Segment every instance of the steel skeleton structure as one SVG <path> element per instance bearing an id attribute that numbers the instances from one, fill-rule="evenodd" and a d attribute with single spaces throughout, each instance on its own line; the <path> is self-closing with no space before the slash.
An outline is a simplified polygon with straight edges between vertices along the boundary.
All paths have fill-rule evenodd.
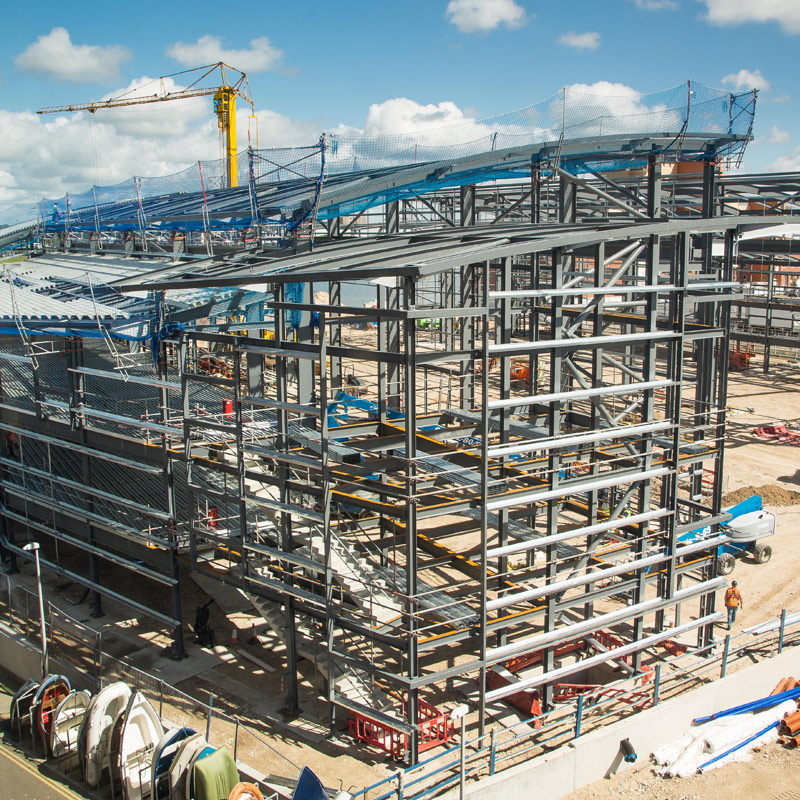
<path id="1" fill-rule="evenodd" d="M 350 713 L 403 737 L 412 761 L 427 744 L 430 708 L 460 689 L 475 706 L 479 728 L 513 694 L 537 691 L 545 707 L 559 700 L 559 682 L 590 683 L 587 666 L 622 663 L 646 680 L 653 647 L 676 632 L 695 629 L 698 644 L 710 642 L 717 617 L 715 546 L 720 536 L 725 405 L 735 252 L 739 238 L 792 223 L 790 203 L 769 217 L 723 202 L 713 158 L 682 196 L 663 181 L 661 159 L 652 156 L 642 177 L 589 183 L 553 164 L 546 178 L 534 167 L 530 188 L 510 188 L 490 220 L 474 186 L 420 200 L 434 210 L 421 229 L 403 232 L 400 204 L 386 206 L 382 234 L 329 241 L 306 253 L 245 251 L 232 256 L 165 263 L 116 283 L 123 292 L 268 286 L 267 316 L 250 322 L 230 312 L 200 320 L 158 342 L 154 376 L 149 353 L 116 355 L 104 337 L 94 342 L 71 335 L 44 345 L 36 337 L 4 335 L 0 352 L 0 459 L 5 547 L 17 556 L 26 531 L 47 543 L 44 563 L 95 593 L 112 597 L 174 629 L 176 655 L 182 654 L 179 564 L 241 587 L 286 645 L 288 707 L 297 711 L 300 661 L 312 661 L 327 687 L 332 726 Z M 134 572 L 169 593 L 171 611 L 165 614 L 102 583 L 105 562 Z M 681 545 L 680 535 L 707 526 L 710 538 L 699 545 Z M 504 665 L 531 652 L 536 663 L 515 677 Z M 61 564 L 64 553 L 87 558 L 88 572 Z M 346 299 L 367 284 L 375 307 Z M 565 655 L 563 646 L 577 642 L 582 650 Z"/>
<path id="2" fill-rule="evenodd" d="M 724 408 L 734 233 L 765 222 L 743 217 L 603 225 L 502 226 L 344 243 L 302 256 L 192 277 L 179 271 L 126 288 L 274 283 L 275 340 L 218 337 L 234 365 L 232 377 L 212 378 L 234 394 L 227 423 L 191 414 L 193 370 L 184 368 L 186 458 L 195 470 L 231 476 L 228 494 L 206 492 L 189 474 L 197 508 L 215 507 L 225 533 L 196 519 L 192 531 L 195 565 L 235 543 L 243 587 L 281 602 L 288 632 L 289 675 L 295 675 L 311 619 L 324 646 L 332 712 L 337 706 L 410 735 L 413 758 L 421 698 L 437 696 L 448 681 L 469 676 L 484 724 L 488 705 L 525 687 L 541 687 L 545 704 L 554 701 L 549 677 L 583 670 L 556 662 L 557 647 L 612 623 L 639 670 L 644 649 L 671 634 L 665 609 L 689 604 L 700 644 L 711 639 L 717 581 L 712 549 L 678 546 L 679 534 L 726 519 L 720 510 Z M 308 302 L 320 284 L 336 299 L 344 282 L 366 277 L 393 284 L 377 288 L 375 309 Z M 509 687 L 486 690 L 487 671 L 517 654 L 543 649 L 542 671 Z M 353 364 L 372 365 L 362 373 L 375 398 L 362 405 L 338 394 Z M 374 319 L 375 345 L 344 346 L 341 325 Z M 431 373 L 457 378 L 446 402 L 431 399 Z M 191 365 L 197 344 L 210 336 L 199 331 L 185 336 L 183 360 Z M 338 406 L 352 401 L 362 417 L 340 421 Z M 712 236 L 723 237 L 724 257 L 711 259 Z M 710 494 L 703 491 L 704 464 L 713 477 Z M 288 288 L 301 285 L 303 295 L 287 301 Z M 658 180 L 653 176 L 653 218 L 657 213 Z M 531 382 L 514 379 L 520 364 Z M 310 327 L 309 313 L 318 313 L 318 328 Z"/>
<path id="3" fill-rule="evenodd" d="M 334 239 L 380 235 L 387 232 L 420 232 L 469 223 L 488 225 L 528 220 L 542 222 L 559 220 L 559 174 L 552 169 L 552 146 L 543 146 L 525 156 L 537 160 L 529 181 L 507 181 L 486 185 L 468 185 L 399 200 L 352 215 L 318 220 L 315 235 L 318 242 Z M 184 252 L 195 259 L 210 252 L 229 255 L 268 243 L 286 245 L 277 228 L 259 225 L 248 235 L 217 233 L 212 247 L 208 230 L 204 243 L 188 246 L 182 233 L 173 242 L 162 226 L 180 228 L 216 214 L 221 225 L 247 212 L 248 195 L 244 189 L 211 193 L 200 199 L 189 195 L 148 199 L 146 209 L 118 203 L 92 210 L 92 231 L 81 231 L 79 214 L 59 228 L 45 227 L 48 249 L 90 250 L 113 254 Z M 797 348 L 800 338 L 800 310 L 797 306 L 799 273 L 793 238 L 759 238 L 739 241 L 736 254 L 736 279 L 744 286 L 744 295 L 733 299 L 733 343 L 736 350 L 755 346 L 764 353 L 763 370 L 769 372 L 772 347 Z M 666 137 L 657 140 L 605 142 L 594 167 L 579 144 L 570 145 L 575 152 L 561 151 L 559 164 L 568 169 L 587 169 L 577 196 L 576 220 L 597 222 L 638 218 L 646 212 L 647 169 L 640 166 L 648 148 L 665 148 Z M 713 189 L 715 213 L 726 215 L 797 215 L 800 177 L 796 172 L 763 175 L 716 176 Z M 662 181 L 661 214 L 666 217 L 703 217 L 702 162 L 680 161 Z M 0 243 L 11 243 L 42 232 L 35 222 L 0 231 Z M 691 145 L 684 138 L 682 154 L 697 158 L 703 140 Z M 620 164 L 630 163 L 630 168 L 609 172 L 600 171 L 609 158 Z M 370 180 L 397 181 L 390 172 L 369 175 Z M 136 231 L 112 232 L 131 222 L 136 217 Z M 508 154 L 497 155 L 498 167 L 507 167 Z M 111 229 L 101 241 L 94 226 Z M 446 184 L 448 169 L 440 164 L 441 182 Z M 300 239 L 292 244 L 301 249 L 309 243 Z M 763 235 L 778 236 L 777 231 L 764 230 Z M 516 164 L 522 156 L 514 152 L 513 159 Z"/>

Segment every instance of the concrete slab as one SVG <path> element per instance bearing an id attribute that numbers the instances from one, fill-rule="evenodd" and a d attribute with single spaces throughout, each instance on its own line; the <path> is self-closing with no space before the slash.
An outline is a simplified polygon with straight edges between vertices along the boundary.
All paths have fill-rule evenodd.
<path id="1" fill-rule="evenodd" d="M 142 649 L 126 657 L 126 661 L 136 668 L 149 673 L 172 685 L 201 674 L 234 658 L 228 648 L 219 645 L 213 648 L 201 648 L 194 644 L 188 644 L 187 649 L 188 658 L 177 661 L 165 655 L 162 647 L 153 646 Z"/>
<path id="2" fill-rule="evenodd" d="M 268 720 L 288 729 L 301 738 L 315 744 L 325 739 L 329 733 L 329 728 L 308 714 L 292 719 L 287 717 L 282 711 L 285 704 L 285 699 L 282 694 L 265 695 L 260 689 L 251 688 L 248 684 L 224 674 L 220 670 L 210 669 L 203 674 L 203 678 L 211 684 L 221 689 L 227 699 L 234 699 L 241 703 L 246 704 L 257 718 Z M 320 699 L 314 687 L 302 682 L 299 686 L 299 699 L 301 708 L 312 708 Z M 258 669 L 245 660 L 245 665 Z"/>

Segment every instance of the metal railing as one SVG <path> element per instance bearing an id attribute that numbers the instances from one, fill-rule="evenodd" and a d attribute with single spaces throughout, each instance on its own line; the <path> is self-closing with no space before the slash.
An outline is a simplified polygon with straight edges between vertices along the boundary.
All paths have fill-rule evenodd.
<path id="1" fill-rule="evenodd" d="M 550 711 L 467 740 L 353 793 L 354 800 L 417 800 L 438 794 L 465 781 L 492 775 L 662 701 L 721 678 L 740 663 L 771 657 L 800 643 L 800 621 L 782 611 L 774 629 L 758 634 L 740 633 L 670 658 L 662 658 L 652 669 L 652 679 L 643 684 L 641 673 L 578 695 L 574 703 L 562 704 Z M 102 651 L 102 636 L 48 601 L 46 608 L 50 660 L 75 686 L 96 691 L 114 681 L 122 681 L 142 692 L 165 720 L 204 731 L 212 746 L 227 746 L 238 760 L 259 764 L 260 771 L 272 762 L 290 770 L 289 784 L 299 776 L 301 768 L 267 742 L 267 727 L 254 718 L 244 721 L 215 707 L 213 695 L 208 704 L 189 696 L 169 684 Z M 7 576 L 0 574 L 0 621 L 34 641 L 38 641 L 38 596 L 23 587 L 13 585 Z"/>
<path id="2" fill-rule="evenodd" d="M 641 673 L 578 695 L 575 702 L 505 727 L 498 727 L 472 739 L 463 740 L 459 744 L 353 793 L 354 800 L 415 800 L 436 795 L 467 781 L 493 775 L 610 723 L 615 722 L 662 701 L 721 678 L 745 658 L 747 663 L 781 653 L 786 647 L 800 645 L 800 622 L 789 625 L 783 610 L 777 629 L 758 634 L 741 633 L 674 657 L 662 659 L 653 669 L 653 679 L 643 686 Z"/>
<path id="3" fill-rule="evenodd" d="M 189 727 L 205 734 L 207 741 L 214 747 L 227 746 L 236 761 L 258 765 L 257 770 L 266 774 L 272 766 L 280 780 L 290 785 L 299 777 L 302 768 L 269 743 L 268 727 L 256 719 L 243 720 L 222 710 L 212 694 L 206 704 L 158 678 L 103 651 L 101 634 L 73 618 L 47 600 L 45 610 L 50 670 L 67 676 L 73 688 L 83 688 L 95 693 L 111 683 L 122 681 L 145 696 L 165 723 Z M 38 596 L 24 587 L 14 585 L 8 576 L 0 574 L 0 621 L 39 645 Z"/>

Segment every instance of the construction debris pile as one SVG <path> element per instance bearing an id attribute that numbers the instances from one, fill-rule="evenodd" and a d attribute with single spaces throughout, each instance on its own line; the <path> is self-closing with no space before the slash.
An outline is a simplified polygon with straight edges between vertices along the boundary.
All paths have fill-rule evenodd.
<path id="1" fill-rule="evenodd" d="M 800 446 L 800 432 L 789 430 L 785 424 L 775 425 L 760 427 L 753 430 L 753 434 L 761 438 L 768 439 L 775 439 L 779 441 L 797 446 Z"/>

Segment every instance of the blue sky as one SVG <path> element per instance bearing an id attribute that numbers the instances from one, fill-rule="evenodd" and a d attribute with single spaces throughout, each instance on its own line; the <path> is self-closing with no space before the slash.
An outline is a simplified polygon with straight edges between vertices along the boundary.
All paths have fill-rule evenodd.
<path id="1" fill-rule="evenodd" d="M 260 147 L 313 143 L 321 131 L 347 127 L 376 132 L 490 116 L 545 99 L 567 84 L 599 84 L 605 94 L 654 91 L 692 80 L 730 89 L 761 88 L 755 134 L 743 168 L 758 171 L 800 168 L 800 133 L 791 57 L 800 43 L 800 0 L 565 0 L 560 3 L 529 0 L 343 0 L 339 2 L 239 2 L 228 9 L 218 2 L 141 2 L 121 8 L 105 2 L 64 3 L 42 0 L 32 5 L 17 3 L 4 11 L 5 45 L 0 56 L 0 207 L 39 196 L 83 189 L 93 182 L 112 183 L 132 175 L 164 174 L 219 153 L 210 99 L 116 112 L 111 116 L 32 117 L 37 107 L 93 100 L 126 89 L 136 82 L 222 58 L 247 70 L 259 118 Z"/>

